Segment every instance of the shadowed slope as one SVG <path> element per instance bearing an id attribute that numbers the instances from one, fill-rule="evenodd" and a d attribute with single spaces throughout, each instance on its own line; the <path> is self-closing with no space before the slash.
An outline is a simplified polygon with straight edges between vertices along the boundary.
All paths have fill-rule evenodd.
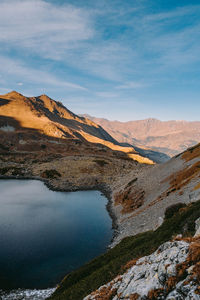
<path id="1" fill-rule="evenodd" d="M 127 143 L 137 147 L 142 148 L 148 147 L 155 151 L 161 152 L 171 156 L 175 155 L 183 151 L 187 148 L 192 146 L 198 143 L 200 139 L 200 122 L 198 121 L 193 122 L 172 120 L 170 121 L 162 121 L 155 119 L 150 118 L 150 119 L 130 121 L 129 122 L 111 121 L 106 119 L 93 117 L 94 116 L 84 115 L 88 118 L 100 125 L 107 131 L 116 139 L 120 142 Z"/>
<path id="2" fill-rule="evenodd" d="M 150 159 L 146 158 L 141 155 L 130 146 L 122 146 L 100 126 L 86 118 L 77 116 L 62 105 L 62 103 L 55 101 L 47 96 L 43 95 L 36 97 L 26 97 L 14 91 L 0 97 L 0 113 L 1 125 L 0 130 L 6 132 L 6 127 L 8 132 L 11 125 L 14 132 L 21 131 L 26 131 L 26 133 L 33 130 L 38 132 L 38 134 L 58 139 L 70 141 L 73 140 L 77 140 L 83 143 L 88 143 L 88 141 L 92 148 L 92 144 L 102 145 L 112 150 L 124 153 L 131 159 L 146 163 L 153 163 Z M 18 122 L 18 126 L 16 128 L 13 122 Z"/>

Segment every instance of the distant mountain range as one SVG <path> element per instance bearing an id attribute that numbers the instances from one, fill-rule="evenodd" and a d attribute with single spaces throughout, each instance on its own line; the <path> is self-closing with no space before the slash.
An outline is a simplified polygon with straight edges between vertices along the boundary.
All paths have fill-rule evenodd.
<path id="1" fill-rule="evenodd" d="M 88 115 L 83 115 L 96 123 L 100 125 L 110 134 L 117 140 L 122 143 L 127 143 L 133 145 L 136 150 L 138 146 L 139 147 L 148 147 L 156 151 L 165 153 L 170 156 L 173 156 L 198 143 L 200 139 L 200 122 L 198 121 L 191 122 L 187 121 L 162 121 L 155 119 L 149 118 L 149 119 L 133 121 L 125 122 L 116 121 L 112 121 L 102 118 L 98 118 Z"/>
<path id="2" fill-rule="evenodd" d="M 29 151 L 37 148 L 40 149 L 39 145 L 43 143 L 44 139 L 48 144 L 48 149 L 52 148 L 52 151 L 55 151 L 56 146 L 68 155 L 71 153 L 73 155 L 75 152 L 83 154 L 90 152 L 96 153 L 97 152 L 106 151 L 113 155 L 123 156 L 144 163 L 162 162 L 169 158 L 165 155 L 154 151 L 137 148 L 129 145 L 120 143 L 115 139 L 99 125 L 87 118 L 78 116 L 70 111 L 60 102 L 54 100 L 45 95 L 41 95 L 37 97 L 26 97 L 15 91 L 0 96 L 0 133 L 5 133 L 0 135 L 0 147 L 17 150 Z M 52 147 L 52 140 L 53 138 L 54 147 Z"/>

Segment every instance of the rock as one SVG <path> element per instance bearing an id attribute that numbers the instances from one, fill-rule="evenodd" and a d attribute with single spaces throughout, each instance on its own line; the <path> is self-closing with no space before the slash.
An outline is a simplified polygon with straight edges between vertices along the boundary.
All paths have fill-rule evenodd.
<path id="1" fill-rule="evenodd" d="M 166 298 L 166 300 L 198 300 L 200 299 L 200 295 L 196 294 L 197 285 L 195 283 L 191 282 L 190 281 L 187 285 L 183 284 L 190 278 L 188 277 L 183 281 L 179 282 L 176 286 L 174 290 L 172 290 Z"/>
<path id="2" fill-rule="evenodd" d="M 195 228 L 196 232 L 194 236 L 196 237 L 200 235 L 200 218 L 198 218 L 195 222 Z"/>
<path id="3" fill-rule="evenodd" d="M 106 290 L 111 291 L 115 291 L 115 295 L 111 299 L 115 300 L 120 299 L 129 299 L 131 295 L 136 294 L 140 295 L 138 299 L 147 299 L 144 297 L 148 297 L 149 292 L 160 289 L 165 293 L 165 286 L 167 279 L 171 277 L 176 275 L 176 268 L 177 264 L 183 263 L 186 259 L 188 255 L 189 248 L 189 244 L 183 241 L 176 241 L 172 242 L 167 242 L 163 244 L 152 254 L 148 256 L 143 257 L 137 260 L 136 264 L 133 266 L 124 274 L 117 281 L 116 279 L 105 285 L 99 288 L 96 292 L 91 294 L 84 298 L 84 300 L 89 300 L 98 298 L 101 294 L 101 292 Z M 185 299 L 180 295 L 179 297 L 179 292 L 177 291 L 171 295 L 169 299 Z M 187 287 L 180 286 L 179 289 L 181 288 L 187 290 Z M 176 298 L 172 298 L 176 294 Z M 163 299 L 167 299 L 163 295 Z"/>

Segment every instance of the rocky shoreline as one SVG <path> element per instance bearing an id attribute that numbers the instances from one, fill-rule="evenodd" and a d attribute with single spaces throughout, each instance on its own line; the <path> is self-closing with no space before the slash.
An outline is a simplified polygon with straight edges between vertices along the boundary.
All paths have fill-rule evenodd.
<path id="1" fill-rule="evenodd" d="M 44 300 L 51 296 L 54 292 L 56 288 L 51 288 L 47 289 L 39 290 L 33 289 L 35 290 L 27 289 L 24 290 L 22 289 L 13 290 L 9 291 L 10 292 L 0 290 L 0 299 L 3 300 L 40 300 Z"/>
<path id="2" fill-rule="evenodd" d="M 112 192 L 111 187 L 105 184 L 100 184 L 92 186 L 66 186 L 61 188 L 56 186 L 51 180 L 39 177 L 39 176 L 19 176 L 9 175 L 11 176 L 0 175 L 0 180 L 14 180 L 12 179 L 19 180 L 38 180 L 44 183 L 47 187 L 49 189 L 53 191 L 66 192 L 71 192 L 91 190 L 97 190 L 101 192 L 107 199 L 106 209 L 112 221 L 113 236 L 108 247 L 109 248 L 111 247 L 112 243 L 117 236 L 118 230 L 117 219 L 112 208 Z M 0 290 L 0 299 L 5 300 L 19 300 L 23 299 L 28 300 L 42 300 L 47 298 L 51 296 L 55 290 L 56 286 L 55 288 L 50 288 L 41 290 L 33 289 L 34 290 L 28 289 L 22 289 L 7 291 Z"/>
<path id="3" fill-rule="evenodd" d="M 61 187 L 63 188 L 58 187 L 50 180 L 39 177 L 33 176 L 13 176 L 15 175 L 8 176 L 4 176 L 0 175 L 0 180 L 2 179 L 13 180 L 11 179 L 24 180 L 38 180 L 43 182 L 47 187 L 49 189 L 53 191 L 64 192 L 73 192 L 80 191 L 93 190 L 97 190 L 101 192 L 107 199 L 108 201 L 106 205 L 106 209 L 112 221 L 112 223 L 113 235 L 111 241 L 109 246 L 108 244 L 108 248 L 110 248 L 115 238 L 117 237 L 118 233 L 118 226 L 117 217 L 114 212 L 113 207 L 112 195 L 113 191 L 112 191 L 111 187 L 105 184 L 99 184 L 92 186 L 71 186 Z"/>

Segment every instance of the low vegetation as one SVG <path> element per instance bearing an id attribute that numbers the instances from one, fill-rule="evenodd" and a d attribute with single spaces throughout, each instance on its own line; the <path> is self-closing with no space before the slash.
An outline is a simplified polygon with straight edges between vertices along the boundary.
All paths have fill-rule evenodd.
<path id="1" fill-rule="evenodd" d="M 54 179 L 60 177 L 61 177 L 61 175 L 58 171 L 54 169 L 49 169 L 51 170 L 45 170 L 41 175 L 41 177 L 50 179 Z"/>
<path id="2" fill-rule="evenodd" d="M 23 170 L 14 166 L 12 166 L 8 167 L 0 168 L 0 175 L 4 175 L 8 176 L 6 175 L 10 176 L 8 175 L 14 176 L 18 176 L 23 175 Z"/>
<path id="3" fill-rule="evenodd" d="M 188 149 L 184 152 L 183 151 L 182 157 L 185 161 L 189 161 L 195 158 L 200 157 L 200 144 L 198 144 Z"/>
<path id="4" fill-rule="evenodd" d="M 122 208 L 121 213 L 123 214 L 132 212 L 143 205 L 144 203 L 144 199 L 145 193 L 143 189 L 132 190 L 132 188 L 130 187 L 124 189 L 124 190 L 114 194 L 115 205 L 117 205 L 121 204 Z"/>
<path id="5" fill-rule="evenodd" d="M 188 184 L 196 175 L 200 174 L 200 163 L 198 160 L 197 162 L 190 166 L 183 169 L 184 170 L 179 171 L 167 178 L 168 181 L 170 178 L 170 187 L 168 191 L 168 192 L 172 192 L 180 189 Z"/>
<path id="6" fill-rule="evenodd" d="M 102 285 L 108 282 L 118 275 L 124 272 L 124 266 L 132 260 L 145 255 L 149 255 L 157 249 L 159 245 L 171 239 L 178 234 L 181 234 L 186 237 L 194 235 L 195 229 L 195 221 L 200 215 L 200 201 L 192 203 L 187 206 L 179 204 L 168 209 L 167 214 L 163 223 L 156 231 L 150 231 L 136 235 L 132 237 L 128 237 L 124 239 L 116 246 L 77 270 L 67 275 L 61 283 L 56 291 L 49 299 L 54 300 L 62 300 L 66 299 L 71 300 L 78 300 L 89 294 Z"/>

